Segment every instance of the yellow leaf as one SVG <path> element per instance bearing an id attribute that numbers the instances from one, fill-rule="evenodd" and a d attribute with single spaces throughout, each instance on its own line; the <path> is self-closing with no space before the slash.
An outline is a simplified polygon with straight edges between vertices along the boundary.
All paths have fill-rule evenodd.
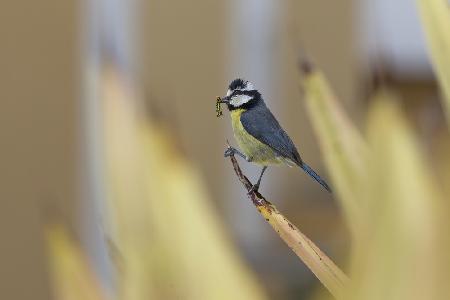
<path id="1" fill-rule="evenodd" d="M 193 299 L 219 299 L 253 300 L 266 299 L 265 293 L 248 268 L 240 258 L 227 235 L 218 215 L 215 211 L 198 170 L 179 152 L 168 131 L 161 126 L 145 119 L 137 113 L 136 107 L 137 97 L 122 81 L 119 73 L 107 72 L 104 77 L 105 123 L 104 127 L 107 173 L 107 180 L 109 188 L 108 209 L 110 213 L 109 221 L 112 232 L 112 241 L 120 254 L 119 299 Z"/>
<path id="2" fill-rule="evenodd" d="M 450 123 L 450 38 L 450 6 L 448 0 L 418 0 L 418 6 L 429 49 L 431 60 L 439 82 L 444 94 L 444 105 L 446 109 L 447 119 Z"/>
<path id="3" fill-rule="evenodd" d="M 364 215 L 364 204 L 360 196 L 364 194 L 363 185 L 366 174 L 365 166 L 368 155 L 367 147 L 360 134 L 348 118 L 339 103 L 324 76 L 319 70 L 308 67 L 305 72 L 302 82 L 302 86 L 305 92 L 305 99 L 309 115 L 320 144 L 323 155 L 330 174 L 332 178 L 332 189 L 337 195 L 342 204 L 346 219 L 354 235 L 363 223 Z"/>
<path id="4" fill-rule="evenodd" d="M 391 93 L 379 92 L 370 111 L 368 126 L 368 139 L 372 154 L 367 165 L 368 178 L 366 197 L 370 214 L 366 220 L 365 231 L 358 236 L 363 237 L 362 244 L 352 256 L 352 280 L 346 299 L 448 299 L 449 291 L 448 284 L 448 245 L 446 235 L 448 235 L 448 212 L 427 164 L 423 157 L 418 144 L 402 113 L 396 105 L 396 99 Z"/>
<path id="5" fill-rule="evenodd" d="M 68 232 L 58 225 L 48 225 L 46 232 L 46 237 L 51 276 L 55 298 L 59 300 L 77 300 L 81 299 L 90 300 L 102 300 L 106 299 L 104 296 L 97 279 L 89 266 L 87 258 L 83 254 L 80 249 L 69 237 Z"/>

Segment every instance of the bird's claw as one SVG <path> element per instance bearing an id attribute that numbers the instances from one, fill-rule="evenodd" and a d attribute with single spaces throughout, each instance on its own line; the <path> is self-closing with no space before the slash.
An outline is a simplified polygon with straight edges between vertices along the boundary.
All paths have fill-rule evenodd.
<path id="1" fill-rule="evenodd" d="M 235 153 L 235 149 L 231 147 L 229 147 L 225 150 L 224 155 L 224 157 L 228 157 L 234 155 Z"/>

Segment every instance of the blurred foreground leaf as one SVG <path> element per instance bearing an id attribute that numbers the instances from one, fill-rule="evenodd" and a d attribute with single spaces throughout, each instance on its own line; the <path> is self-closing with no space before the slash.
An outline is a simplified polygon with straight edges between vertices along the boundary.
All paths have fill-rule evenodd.
<path id="1" fill-rule="evenodd" d="M 431 60 L 437 75 L 437 77 L 444 94 L 444 106 L 446 110 L 447 119 L 450 123 L 450 3 L 446 0 L 417 0 L 420 15 L 428 44 Z"/>
<path id="2" fill-rule="evenodd" d="M 202 179 L 197 171 L 177 149 L 169 132 L 159 125 L 148 121 L 137 112 L 137 97 L 129 87 L 120 80 L 120 75 L 114 72 L 107 71 L 104 78 L 105 142 L 110 200 L 109 207 L 113 243 L 121 254 L 119 287 L 121 299 L 266 299 L 261 287 L 239 257 L 227 236 L 211 204 Z"/>
<path id="3" fill-rule="evenodd" d="M 366 174 L 365 166 L 368 155 L 367 147 L 360 134 L 350 121 L 339 104 L 327 81 L 322 73 L 309 64 L 305 63 L 302 67 L 303 77 L 301 84 L 305 92 L 305 96 L 308 112 L 315 131 L 318 137 L 322 151 L 327 167 L 332 178 L 332 187 L 342 204 L 346 219 L 353 234 L 363 224 L 364 214 L 364 203 L 360 196 L 363 192 L 363 185 Z"/>
<path id="4" fill-rule="evenodd" d="M 100 285 L 89 266 L 87 258 L 84 256 L 79 247 L 69 236 L 66 230 L 57 225 L 49 225 L 46 229 L 46 237 L 52 284 L 55 299 L 62 300 L 102 300 L 106 299 L 103 295 Z"/>
<path id="5" fill-rule="evenodd" d="M 365 232 L 361 232 L 364 246 L 357 249 L 352 258 L 352 281 L 346 299 L 449 299 L 450 295 L 449 259 L 448 228 L 450 215 L 447 206 L 436 185 L 427 163 L 424 159 L 419 146 L 403 115 L 395 104 L 395 98 L 391 93 L 381 92 L 375 97 L 373 106 L 370 111 L 368 126 L 368 140 L 373 153 L 367 166 L 368 180 L 366 197 L 371 215 L 366 220 Z"/>
<path id="6" fill-rule="evenodd" d="M 450 238 L 448 234 L 450 215 L 449 204 L 446 200 L 423 152 L 404 116 L 395 103 L 399 102 L 393 94 L 381 89 L 370 103 L 375 103 L 370 109 L 366 142 L 361 137 L 354 127 L 348 120 L 321 73 L 311 68 L 306 68 L 303 84 L 306 94 L 307 107 L 330 172 L 333 177 L 334 188 L 338 193 L 345 215 L 353 233 L 353 250 L 350 256 L 351 281 L 345 286 L 344 299 L 450 299 Z M 440 163 L 445 164 L 450 159 L 442 159 Z"/>

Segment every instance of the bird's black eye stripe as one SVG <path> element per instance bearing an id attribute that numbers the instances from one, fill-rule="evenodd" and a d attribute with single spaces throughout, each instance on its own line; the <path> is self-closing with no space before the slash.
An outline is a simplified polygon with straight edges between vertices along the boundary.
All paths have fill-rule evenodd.
<path id="1" fill-rule="evenodd" d="M 240 95 L 244 95 L 253 96 L 257 94 L 257 91 L 253 90 L 254 91 L 238 90 L 234 90 L 231 95 L 232 96 Z"/>
<path id="2" fill-rule="evenodd" d="M 244 94 L 244 91 L 240 90 L 234 90 L 231 95 L 231 97 L 238 95 L 240 95 Z"/>

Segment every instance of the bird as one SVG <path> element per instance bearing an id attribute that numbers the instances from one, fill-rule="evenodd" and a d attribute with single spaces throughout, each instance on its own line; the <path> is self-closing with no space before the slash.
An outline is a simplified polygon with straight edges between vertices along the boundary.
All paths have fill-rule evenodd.
<path id="1" fill-rule="evenodd" d="M 303 161 L 296 147 L 288 135 L 266 105 L 260 92 L 254 88 L 252 83 L 240 78 L 236 78 L 229 84 L 226 96 L 218 98 L 218 102 L 226 105 L 230 113 L 232 126 L 235 139 L 241 151 L 231 146 L 225 150 L 224 156 L 238 155 L 249 162 L 262 166 L 262 170 L 256 183 L 252 187 L 249 192 L 258 191 L 263 176 L 268 166 L 277 165 L 298 166 L 322 186 L 326 190 L 331 193 L 331 189 L 327 183 L 308 165 Z"/>

